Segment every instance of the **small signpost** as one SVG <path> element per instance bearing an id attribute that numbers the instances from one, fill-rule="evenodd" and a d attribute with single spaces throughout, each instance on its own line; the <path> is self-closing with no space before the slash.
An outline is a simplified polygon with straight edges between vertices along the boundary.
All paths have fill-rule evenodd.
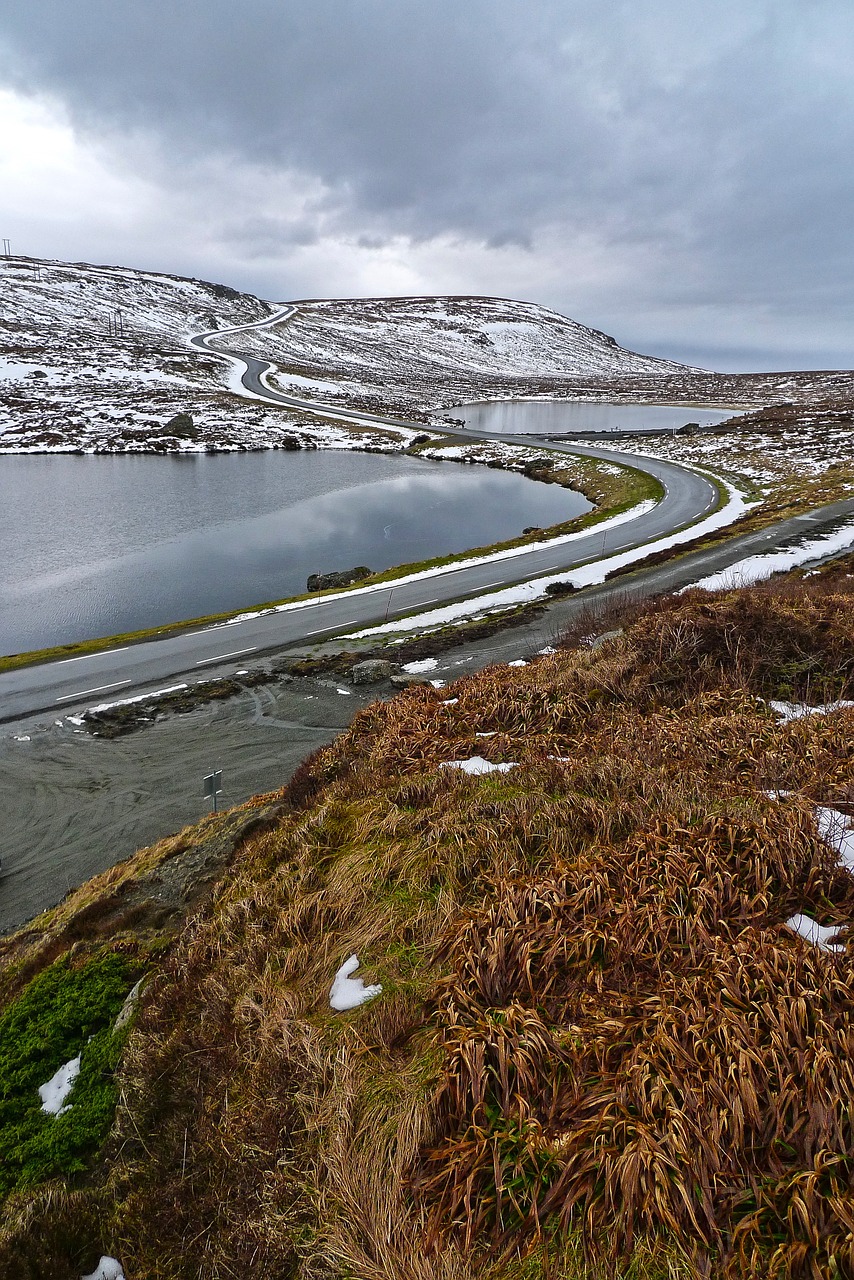
<path id="1" fill-rule="evenodd" d="M 203 784 L 203 795 L 213 800 L 213 811 L 217 813 L 217 796 L 222 793 L 222 770 L 217 770 L 204 777 Z"/>

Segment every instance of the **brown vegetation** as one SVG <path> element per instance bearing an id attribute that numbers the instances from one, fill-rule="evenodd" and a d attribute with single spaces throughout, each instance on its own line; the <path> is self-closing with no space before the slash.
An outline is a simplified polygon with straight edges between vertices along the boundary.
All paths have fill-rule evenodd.
<path id="1" fill-rule="evenodd" d="M 598 648 L 571 648 L 520 668 L 492 667 L 447 689 L 417 688 L 363 710 L 335 744 L 316 753 L 278 799 L 285 809 L 272 827 L 248 836 L 229 872 L 154 969 L 121 1068 L 122 1099 L 103 1160 L 85 1185 L 20 1197 L 0 1224 L 0 1272 L 63 1275 L 104 1248 L 150 1280 L 356 1276 L 379 1280 L 616 1276 L 843 1277 L 854 1274 L 853 951 L 822 953 L 783 927 L 796 911 L 839 926 L 854 921 L 854 883 L 814 827 L 815 802 L 854 813 L 854 712 L 779 723 L 762 697 L 852 697 L 851 579 L 835 578 L 711 597 L 696 592 L 644 611 L 628 630 Z M 384 994 L 352 1013 L 333 1015 L 327 1001 L 333 972 L 352 951 Z M 475 779 L 440 765 L 478 753 L 519 767 Z"/>

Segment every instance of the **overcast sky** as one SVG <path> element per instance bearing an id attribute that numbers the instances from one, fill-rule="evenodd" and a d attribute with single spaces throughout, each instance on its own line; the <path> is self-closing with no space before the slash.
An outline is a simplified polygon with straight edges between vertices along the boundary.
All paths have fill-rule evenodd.
<path id="1" fill-rule="evenodd" d="M 614 335 L 623 345 L 723 370 L 854 367 L 854 5 L 851 0 L 319 0 L 25 0 L 3 0 L 0 10 L 0 229 L 15 251 L 43 257 L 118 263 L 226 282 L 273 300 L 410 293 L 479 293 L 537 301 Z"/>

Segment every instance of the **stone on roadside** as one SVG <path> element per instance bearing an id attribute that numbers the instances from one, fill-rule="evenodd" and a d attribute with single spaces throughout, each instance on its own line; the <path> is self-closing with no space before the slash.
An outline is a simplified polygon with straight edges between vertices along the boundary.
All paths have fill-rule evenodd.
<path id="1" fill-rule="evenodd" d="M 308 592 L 342 588 L 364 580 L 372 575 L 372 570 L 366 566 L 357 566 L 349 570 L 340 572 L 330 572 L 310 575 L 307 580 L 307 588 Z"/>
<path id="2" fill-rule="evenodd" d="M 621 636 L 625 633 L 622 628 L 618 628 L 604 632 L 595 636 L 588 642 L 588 646 L 591 650 L 595 650 L 606 644 L 611 640 Z"/>
<path id="3" fill-rule="evenodd" d="M 431 684 L 430 680 L 423 676 L 403 672 L 399 672 L 389 677 L 391 685 L 398 689 L 402 689 L 414 686 L 426 686 Z"/>
<path id="4" fill-rule="evenodd" d="M 351 670 L 350 674 L 352 682 L 356 685 L 376 683 L 387 679 L 400 672 L 400 664 L 381 659 L 368 659 L 355 665 Z"/>

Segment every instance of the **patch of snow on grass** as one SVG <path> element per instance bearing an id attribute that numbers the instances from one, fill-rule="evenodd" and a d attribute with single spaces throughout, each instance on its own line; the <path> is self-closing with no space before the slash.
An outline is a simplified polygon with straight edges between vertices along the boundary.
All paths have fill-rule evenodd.
<path id="1" fill-rule="evenodd" d="M 829 926 L 822 926 L 810 917 L 800 913 L 794 915 L 785 922 L 785 926 L 821 950 L 828 952 L 845 952 L 846 946 L 831 941 L 847 926 L 843 925 Z"/>
<path id="2" fill-rule="evenodd" d="M 523 659 L 511 660 L 507 665 L 511 667 L 523 667 L 528 665 L 527 661 Z"/>
<path id="3" fill-rule="evenodd" d="M 478 776 L 494 772 L 506 772 L 517 766 L 517 762 L 513 762 L 496 764 L 488 761 L 482 757 L 476 755 L 464 760 L 443 762 L 441 768 L 456 768 L 472 776 Z"/>
<path id="4" fill-rule="evenodd" d="M 841 865 L 854 874 L 854 824 L 847 815 L 831 808 L 819 807 L 816 810 L 816 822 L 820 836 L 828 845 L 837 851 Z"/>
<path id="5" fill-rule="evenodd" d="M 78 1054 L 75 1058 L 61 1066 L 50 1080 L 39 1086 L 38 1091 L 42 1103 L 41 1108 L 46 1113 L 58 1116 L 63 1114 L 70 1109 L 70 1104 L 65 1106 L 65 1101 L 69 1094 L 80 1069 L 81 1058 Z"/>
<path id="6" fill-rule="evenodd" d="M 94 1272 L 81 1277 L 81 1280 L 125 1280 L 123 1269 L 121 1265 L 114 1257 L 102 1255 Z"/>
<path id="7" fill-rule="evenodd" d="M 435 670 L 438 666 L 438 661 L 434 658 L 427 658 L 420 660 L 411 662 L 403 666 L 403 670 L 409 674 L 420 674 Z"/>
<path id="8" fill-rule="evenodd" d="M 350 977 L 359 967 L 359 960 L 354 953 L 344 963 L 335 974 L 329 997 L 330 1006 L 337 1011 L 346 1011 L 357 1007 L 374 998 L 382 992 L 381 984 L 365 986 L 361 978 Z"/>
<path id="9" fill-rule="evenodd" d="M 809 706 L 805 704 L 791 703 L 783 701 L 771 700 L 768 704 L 783 723 L 815 715 L 826 715 L 842 709 L 849 709 L 854 707 L 854 702 L 841 700 L 831 703 L 814 706 Z"/>

